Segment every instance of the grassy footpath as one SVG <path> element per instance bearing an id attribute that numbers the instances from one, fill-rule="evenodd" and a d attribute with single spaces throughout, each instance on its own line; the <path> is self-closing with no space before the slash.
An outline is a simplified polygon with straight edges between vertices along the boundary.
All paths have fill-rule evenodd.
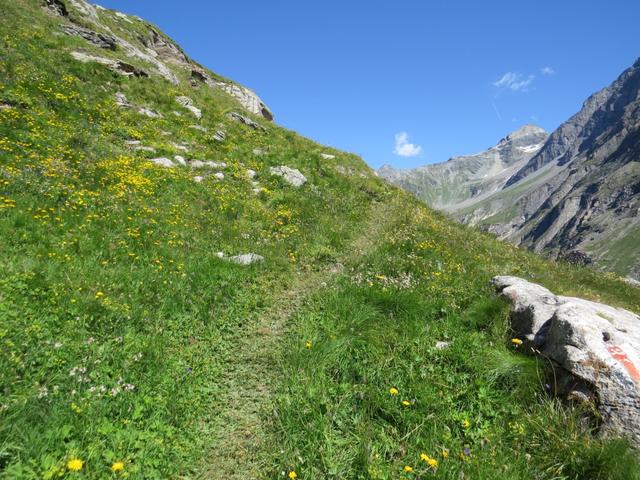
<path id="1" fill-rule="evenodd" d="M 559 293 L 578 295 L 640 310 L 639 293 L 614 277 L 551 263 L 446 220 L 401 192 L 380 182 L 357 156 L 331 150 L 254 116 L 266 130 L 253 130 L 226 117 L 241 106 L 219 89 L 192 86 L 185 72 L 177 72 L 181 83 L 172 86 L 157 76 L 127 79 L 98 64 L 78 64 L 68 53 L 79 49 L 116 58 L 124 53 L 99 50 L 82 39 L 60 34 L 61 19 L 45 13 L 36 0 L 0 0 L 5 21 L 0 22 L 0 457 L 0 479 L 99 478 L 399 478 L 405 477 L 581 479 L 634 478 L 637 464 L 622 443 L 593 440 L 578 413 L 544 396 L 544 368 L 511 348 L 505 306 L 493 298 L 487 282 L 495 274 L 517 274 L 539 282 Z M 158 167 L 148 159 L 176 155 L 227 163 L 222 181 L 205 169 Z M 107 11 L 99 14 L 114 31 L 133 42 L 147 27 L 136 19 L 131 25 Z M 299 169 L 309 181 L 297 190 L 268 171 L 280 164 Z M 116 92 L 163 115 L 154 119 L 115 105 Z M 220 259 L 217 251 L 231 255 L 254 252 L 265 257 L 264 262 L 246 267 Z M 189 95 L 204 114 L 199 121 L 185 111 L 175 116 L 177 95 Z M 255 170 L 260 189 L 256 195 L 246 169 Z M 134 150 L 131 140 L 156 151 Z M 212 137 L 220 129 L 227 133 L 224 142 Z M 436 350 L 435 341 L 448 341 L 449 348 Z M 151 69 L 143 61 L 127 58 L 141 68 Z"/>
<path id="2" fill-rule="evenodd" d="M 333 284 L 319 290 L 295 316 L 291 334 L 281 349 L 280 366 L 285 375 L 277 392 L 272 442 L 279 450 L 273 465 L 262 472 L 265 479 L 285 474 L 310 479 L 342 478 L 373 479 L 410 478 L 477 479 L 640 479 L 637 459 L 621 441 L 602 442 L 590 436 L 580 409 L 565 406 L 545 394 L 547 365 L 522 355 L 510 341 L 506 306 L 492 295 L 488 280 L 495 274 L 516 274 L 531 278 L 563 294 L 580 295 L 638 309 L 638 292 L 588 270 L 578 270 L 550 263 L 445 220 L 422 206 L 407 205 L 408 197 L 399 193 L 388 213 L 392 219 L 380 234 L 380 245 L 348 263 L 344 274 Z M 448 341 L 448 348 L 436 348 L 437 341 Z"/>

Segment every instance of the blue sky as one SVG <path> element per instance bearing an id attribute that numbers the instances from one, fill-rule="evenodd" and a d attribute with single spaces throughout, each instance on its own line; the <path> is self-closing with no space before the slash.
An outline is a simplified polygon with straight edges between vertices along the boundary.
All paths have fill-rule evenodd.
<path id="1" fill-rule="evenodd" d="M 406 167 L 447 160 L 451 156 L 483 150 L 525 123 L 534 123 L 550 131 L 578 110 L 586 97 L 610 83 L 640 55 L 638 25 L 640 2 L 629 0 L 496 1 L 352 0 L 295 1 L 291 0 L 182 0 L 97 0 L 101 5 L 140 16 L 154 23 L 178 42 L 192 58 L 210 69 L 255 90 L 275 113 L 277 123 L 322 143 L 359 154 L 374 168 L 386 163 Z"/>

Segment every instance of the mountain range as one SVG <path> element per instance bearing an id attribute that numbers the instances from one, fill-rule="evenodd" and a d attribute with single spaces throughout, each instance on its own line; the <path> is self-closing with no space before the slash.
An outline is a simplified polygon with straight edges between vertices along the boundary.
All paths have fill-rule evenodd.
<path id="1" fill-rule="evenodd" d="M 594 263 L 604 269 L 635 278 L 640 275 L 640 115 L 640 59 L 610 85 L 589 97 L 579 111 L 549 135 L 539 127 L 527 125 L 505 137 L 497 145 L 477 154 L 455 157 L 445 162 L 402 171 L 386 165 L 377 170 L 379 176 L 410 191 L 433 207 L 444 211 L 457 220 L 492 232 L 500 239 L 560 258 L 583 264 Z"/>

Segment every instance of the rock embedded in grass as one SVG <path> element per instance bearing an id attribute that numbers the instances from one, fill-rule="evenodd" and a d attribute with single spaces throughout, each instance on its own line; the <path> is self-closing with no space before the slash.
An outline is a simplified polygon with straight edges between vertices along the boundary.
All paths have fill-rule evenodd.
<path id="1" fill-rule="evenodd" d="M 171 168 L 175 167 L 175 164 L 169 159 L 164 157 L 160 157 L 158 158 L 150 159 L 151 162 L 159 166 L 161 166 L 167 168 Z"/>
<path id="2" fill-rule="evenodd" d="M 301 186 L 307 182 L 306 178 L 299 170 L 295 169 L 285 166 L 279 166 L 275 167 L 270 167 L 270 173 L 273 175 L 282 177 L 286 182 L 293 186 L 297 188 Z"/>
<path id="3" fill-rule="evenodd" d="M 179 96 L 175 98 L 177 102 L 186 109 L 188 110 L 199 120 L 202 116 L 202 111 L 193 104 L 193 100 L 186 96 Z"/>
<path id="4" fill-rule="evenodd" d="M 260 255 L 252 253 L 243 254 L 234 256 L 227 259 L 234 263 L 241 265 L 250 265 L 254 263 L 258 263 L 264 261 L 264 257 Z"/>
<path id="5" fill-rule="evenodd" d="M 511 301 L 511 322 L 516 335 L 520 335 L 540 353 L 554 364 L 555 393 L 570 399 L 592 400 L 601 415 L 602 424 L 600 431 L 603 436 L 623 436 L 629 439 L 636 447 L 640 447 L 640 316 L 623 309 L 574 297 L 556 296 L 547 289 L 517 277 L 496 277 L 491 281 L 501 296 Z"/>

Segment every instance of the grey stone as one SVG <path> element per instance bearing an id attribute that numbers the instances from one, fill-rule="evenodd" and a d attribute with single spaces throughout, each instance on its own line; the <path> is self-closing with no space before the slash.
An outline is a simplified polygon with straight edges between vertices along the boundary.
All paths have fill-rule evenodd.
<path id="1" fill-rule="evenodd" d="M 186 109 L 188 110 L 198 119 L 202 118 L 202 113 L 200 109 L 194 106 L 193 101 L 191 98 L 184 96 L 179 96 L 175 98 L 177 102 Z"/>
<path id="2" fill-rule="evenodd" d="M 601 432 L 602 436 L 624 436 L 640 448 L 640 316 L 626 310 L 578 298 L 555 296 L 545 288 L 516 277 L 496 277 L 492 281 L 498 292 L 512 302 L 511 319 L 515 330 L 527 326 L 532 327 L 526 336 L 535 340 L 536 350 L 557 365 L 556 374 L 558 381 L 555 389 L 556 393 L 581 401 L 593 400 L 600 413 L 602 421 Z"/>
<path id="3" fill-rule="evenodd" d="M 335 159 L 335 155 L 325 153 L 321 153 L 320 156 L 325 159 Z"/>
<path id="4" fill-rule="evenodd" d="M 257 173 L 255 171 L 251 169 L 247 169 L 246 172 L 247 177 L 250 179 L 256 178 L 255 177 Z"/>
<path id="5" fill-rule="evenodd" d="M 186 166 L 187 164 L 184 158 L 185 157 L 183 157 L 179 155 L 175 155 L 174 157 L 174 161 L 178 164 L 182 166 Z"/>
<path id="6" fill-rule="evenodd" d="M 156 152 L 156 149 L 152 147 L 140 145 L 135 145 L 137 146 L 133 146 L 133 149 L 137 151 L 139 151 L 152 152 L 150 153 Z"/>
<path id="7" fill-rule="evenodd" d="M 251 119 L 236 112 L 228 112 L 227 117 L 237 122 L 248 126 L 256 130 L 266 131 L 266 128 Z"/>
<path id="8" fill-rule="evenodd" d="M 443 350 L 449 348 L 450 344 L 449 342 L 443 341 L 437 341 L 435 345 L 435 348 L 438 350 Z"/>
<path id="9" fill-rule="evenodd" d="M 147 77 L 149 76 L 147 72 L 121 60 L 114 60 L 77 51 L 73 51 L 69 54 L 75 59 L 81 62 L 86 63 L 94 62 L 103 65 L 120 74 L 126 76 Z"/>
<path id="10" fill-rule="evenodd" d="M 257 156 L 261 156 L 265 153 L 263 149 L 257 148 L 256 148 L 252 150 L 252 153 Z"/>
<path id="11" fill-rule="evenodd" d="M 193 168 L 203 168 L 205 167 L 217 169 L 222 168 L 226 168 L 227 164 L 224 162 L 219 162 L 203 160 L 190 160 L 189 165 Z"/>
<path id="12" fill-rule="evenodd" d="M 193 179 L 195 182 L 199 183 L 203 181 L 204 179 L 204 177 L 202 176 L 194 176 Z"/>
<path id="13" fill-rule="evenodd" d="M 208 132 L 208 129 L 205 127 L 198 125 L 189 125 L 189 128 L 196 130 L 198 130 L 204 132 Z"/>
<path id="14" fill-rule="evenodd" d="M 264 261 L 264 257 L 253 253 L 246 253 L 248 254 L 243 254 L 231 257 L 229 257 L 229 261 L 236 263 L 240 265 L 250 265 L 254 263 L 258 263 Z"/>
<path id="15" fill-rule="evenodd" d="M 141 114 L 147 116 L 151 118 L 162 118 L 161 114 L 147 107 L 144 107 L 140 106 L 142 107 L 138 107 L 137 111 Z"/>
<path id="16" fill-rule="evenodd" d="M 72 36 L 79 36 L 92 44 L 104 49 L 116 50 L 116 40 L 114 37 L 85 28 L 75 24 L 62 24 L 61 27 L 63 32 Z"/>
<path id="17" fill-rule="evenodd" d="M 224 177 L 224 173 L 220 172 L 215 172 L 213 176 L 217 179 L 220 180 L 224 180 L 225 176 Z"/>
<path id="18" fill-rule="evenodd" d="M 224 131 L 219 130 L 215 132 L 215 133 L 213 136 L 214 140 L 222 142 L 223 141 L 226 139 L 226 135 Z"/>
<path id="19" fill-rule="evenodd" d="M 640 281 L 637 280 L 631 277 L 626 277 L 622 280 L 629 285 L 636 287 L 640 287 Z"/>
<path id="20" fill-rule="evenodd" d="M 270 174 L 282 177 L 286 182 L 297 188 L 301 186 L 308 181 L 306 178 L 299 170 L 295 169 L 285 166 L 279 166 L 275 167 L 270 167 Z"/>
<path id="21" fill-rule="evenodd" d="M 160 157 L 158 158 L 150 159 L 151 162 L 159 166 L 161 166 L 167 168 L 171 168 L 175 167 L 175 164 L 169 159 L 164 157 Z"/>

